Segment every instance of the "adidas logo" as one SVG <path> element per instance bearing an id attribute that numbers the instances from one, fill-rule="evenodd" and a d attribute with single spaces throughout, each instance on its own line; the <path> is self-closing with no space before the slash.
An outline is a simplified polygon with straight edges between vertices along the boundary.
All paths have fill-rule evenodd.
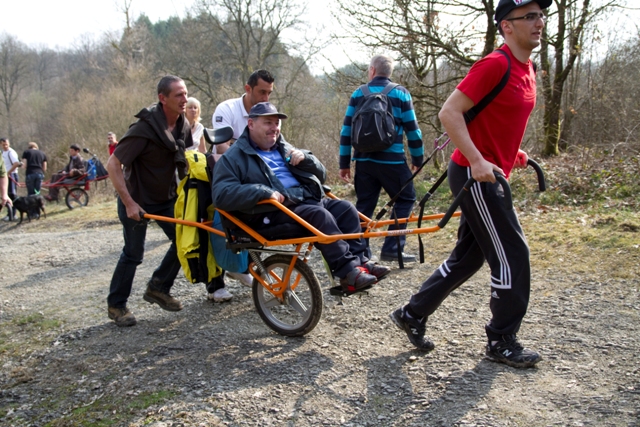
<path id="1" fill-rule="evenodd" d="M 491 295 L 491 297 L 496 299 L 500 299 L 496 291 L 494 290 Z"/>

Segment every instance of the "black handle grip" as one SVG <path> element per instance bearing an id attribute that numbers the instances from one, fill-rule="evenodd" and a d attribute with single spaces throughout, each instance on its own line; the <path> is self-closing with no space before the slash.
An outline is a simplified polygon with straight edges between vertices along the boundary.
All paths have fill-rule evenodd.
<path id="1" fill-rule="evenodd" d="M 470 190 L 471 186 L 476 182 L 474 178 L 470 178 L 464 185 L 462 189 L 458 194 L 443 217 L 437 225 L 442 229 L 448 222 L 459 206 L 461 202 Z M 502 186 L 504 194 L 504 205 L 507 210 L 511 210 L 513 207 L 511 190 L 507 180 L 501 175 L 495 172 L 496 179 Z"/>
<path id="2" fill-rule="evenodd" d="M 533 160 L 529 158 L 527 164 L 532 167 L 535 171 L 537 175 L 538 181 L 539 191 L 542 192 L 546 191 L 546 183 L 543 171 L 539 164 Z"/>

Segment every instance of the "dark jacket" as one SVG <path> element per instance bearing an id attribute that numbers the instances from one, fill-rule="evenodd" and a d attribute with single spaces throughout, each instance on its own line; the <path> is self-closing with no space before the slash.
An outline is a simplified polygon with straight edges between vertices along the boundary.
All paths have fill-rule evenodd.
<path id="1" fill-rule="evenodd" d="M 86 171 L 84 162 L 81 156 L 78 153 L 78 155 L 71 157 L 69 162 L 62 172 L 67 172 L 69 176 L 76 176 L 84 174 Z"/>
<path id="2" fill-rule="evenodd" d="M 131 137 L 144 138 L 152 141 L 160 147 L 174 153 L 174 160 L 180 179 L 184 178 L 188 172 L 188 165 L 184 154 L 185 148 L 193 145 L 190 125 L 183 115 L 179 116 L 176 126 L 178 130 L 178 136 L 176 140 L 171 132 L 167 130 L 167 121 L 161 104 L 157 103 L 143 109 L 134 116 L 140 120 L 131 125 L 119 142 Z"/>
<path id="3" fill-rule="evenodd" d="M 256 214 L 276 209 L 269 205 L 255 206 L 258 202 L 270 198 L 273 191 L 278 191 L 286 197 L 285 205 L 289 203 L 299 204 L 308 201 L 320 201 L 324 195 L 322 185 L 326 179 L 326 170 L 320 161 L 308 150 L 301 150 L 305 155 L 305 159 L 296 166 L 286 163 L 288 168 L 300 183 L 300 187 L 285 189 L 280 181 L 257 153 L 249 141 L 249 129 L 245 128 L 244 132 L 236 142 L 215 164 L 212 187 L 214 206 L 229 211 L 239 211 L 246 214 Z M 276 142 L 276 148 L 283 158 L 289 152 L 295 148 L 280 135 Z"/>

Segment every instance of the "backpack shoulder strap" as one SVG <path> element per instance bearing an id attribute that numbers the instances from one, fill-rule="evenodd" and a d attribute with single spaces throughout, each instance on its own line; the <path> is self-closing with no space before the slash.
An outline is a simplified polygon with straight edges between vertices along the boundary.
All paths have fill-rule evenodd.
<path id="1" fill-rule="evenodd" d="M 388 95 L 393 89 L 399 85 L 399 84 L 391 82 L 381 91 L 382 96 L 383 95 Z"/>
<path id="2" fill-rule="evenodd" d="M 363 94 L 364 97 L 366 97 L 371 94 L 371 91 L 369 89 L 367 84 L 364 84 L 360 86 L 360 89 Z"/>
<path id="3" fill-rule="evenodd" d="M 502 54 L 507 60 L 507 69 L 505 73 L 500 81 L 481 101 L 465 113 L 464 114 L 465 121 L 467 124 L 473 120 L 503 89 L 506 85 L 509 79 L 510 75 L 511 68 L 511 64 L 509 56 L 506 52 L 500 49 L 495 50 Z"/>

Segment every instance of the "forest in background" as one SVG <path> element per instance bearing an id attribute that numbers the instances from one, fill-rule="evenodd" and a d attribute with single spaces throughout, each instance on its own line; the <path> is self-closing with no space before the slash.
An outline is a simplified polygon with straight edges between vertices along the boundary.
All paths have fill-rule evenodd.
<path id="1" fill-rule="evenodd" d="M 263 67 L 275 74 L 276 82 L 272 101 L 291 118 L 283 122 L 283 135 L 295 145 L 312 150 L 326 165 L 332 181 L 337 180 L 339 132 L 350 92 L 366 81 L 366 63 L 355 62 L 322 75 L 314 75 L 308 66 L 326 44 L 327 34 L 304 31 L 307 24 L 301 19 L 304 5 L 296 0 L 201 0 L 182 18 L 176 17 L 153 23 L 144 15 L 133 17 L 128 12 L 129 0 L 123 11 L 126 18 L 120 35 L 106 34 L 100 40 L 84 40 L 72 48 L 58 50 L 28 46 L 9 34 L 0 34 L 0 135 L 9 137 L 20 155 L 29 141 L 36 141 L 49 157 L 50 171 L 58 170 L 66 163 L 68 146 L 75 142 L 106 159 L 106 133 L 112 131 L 121 137 L 140 109 L 158 100 L 155 89 L 160 76 L 170 73 L 184 78 L 191 95 L 202 101 L 202 123 L 211 128 L 211 116 L 217 103 L 240 95 L 249 73 Z M 630 37 L 617 37 L 611 20 L 627 6 L 625 0 L 553 0 L 542 44 L 533 57 L 538 65 L 538 101 L 522 146 L 536 156 L 553 156 L 564 153 L 574 154 L 579 167 L 586 168 L 603 157 L 638 160 L 640 113 L 640 30 Z M 436 112 L 472 63 L 498 46 L 502 40 L 491 23 L 494 12 L 494 0 L 438 0 L 404 1 L 338 0 L 334 19 L 341 31 L 332 35 L 334 40 L 347 39 L 362 46 L 362 52 L 390 54 L 397 62 L 393 78 L 411 91 L 425 143 L 425 152 L 430 153 L 433 140 L 443 132 Z M 297 29 L 299 37 L 284 39 L 283 33 Z M 436 158 L 435 167 L 441 167 L 447 152 Z"/>

